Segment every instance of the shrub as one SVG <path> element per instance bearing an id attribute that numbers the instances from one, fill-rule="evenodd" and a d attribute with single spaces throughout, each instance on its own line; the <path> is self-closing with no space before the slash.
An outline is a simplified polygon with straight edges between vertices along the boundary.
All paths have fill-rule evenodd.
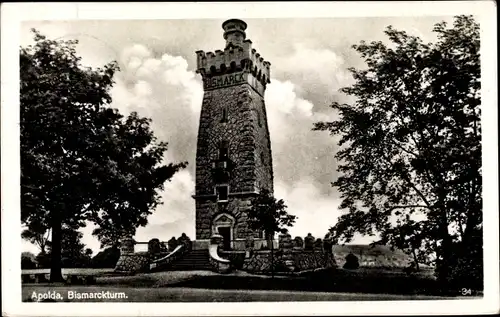
<path id="1" fill-rule="evenodd" d="M 21 255 L 21 269 L 32 269 L 36 268 L 36 264 L 35 260 L 32 257 L 24 255 Z"/>
<path id="2" fill-rule="evenodd" d="M 50 268 L 51 264 L 51 261 L 50 254 L 46 253 L 39 253 L 36 257 L 36 261 L 38 268 Z"/>
<path id="3" fill-rule="evenodd" d="M 359 261 L 357 257 L 354 254 L 350 253 L 345 257 L 346 261 L 343 267 L 345 269 L 358 269 L 359 267 Z"/>
<path id="4" fill-rule="evenodd" d="M 90 262 L 90 266 L 93 268 L 114 268 L 118 260 L 120 255 L 120 250 L 116 247 L 109 247 L 98 253 L 92 258 Z"/>

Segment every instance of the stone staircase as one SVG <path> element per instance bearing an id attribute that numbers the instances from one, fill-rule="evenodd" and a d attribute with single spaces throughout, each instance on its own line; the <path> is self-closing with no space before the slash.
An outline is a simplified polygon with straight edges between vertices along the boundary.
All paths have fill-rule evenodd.
<path id="1" fill-rule="evenodd" d="M 202 250 L 192 250 L 186 254 L 178 260 L 170 264 L 167 270 L 172 271 L 177 271 L 200 270 L 212 270 L 209 259 L 209 251 L 206 249 Z"/>

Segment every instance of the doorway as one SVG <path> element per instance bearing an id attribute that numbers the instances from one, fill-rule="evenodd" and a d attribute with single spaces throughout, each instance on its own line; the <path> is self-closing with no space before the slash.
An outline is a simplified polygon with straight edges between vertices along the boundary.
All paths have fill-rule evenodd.
<path id="1" fill-rule="evenodd" d="M 219 233 L 223 238 L 223 250 L 228 251 L 231 249 L 231 228 L 229 227 L 218 227 L 218 231 Z"/>

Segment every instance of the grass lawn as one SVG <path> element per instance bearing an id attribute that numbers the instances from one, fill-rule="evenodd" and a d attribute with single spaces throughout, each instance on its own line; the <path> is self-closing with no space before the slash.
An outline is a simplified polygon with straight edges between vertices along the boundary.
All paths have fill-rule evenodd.
<path id="1" fill-rule="evenodd" d="M 36 284 L 23 284 L 23 301 L 29 301 L 33 294 L 43 294 L 49 292 L 60 292 L 60 301 L 109 301 L 138 302 L 214 302 L 255 301 L 330 301 L 375 300 L 449 299 L 458 297 L 460 292 L 441 292 L 437 286 L 435 278 L 427 272 L 409 276 L 400 271 L 362 268 L 357 270 L 347 270 L 341 269 L 317 272 L 301 276 L 275 276 L 255 275 L 239 271 L 224 275 L 208 271 L 171 271 L 152 273 L 145 273 L 128 276 L 114 276 L 107 274 L 109 270 L 91 270 L 84 272 L 79 269 L 79 273 L 96 274 L 96 285 Z M 112 292 L 123 293 L 120 298 L 67 298 L 71 292 Z M 62 272 L 68 274 L 74 272 Z"/>
<path id="2" fill-rule="evenodd" d="M 97 285 L 80 285 L 24 284 L 22 288 L 23 300 L 30 300 L 33 294 L 43 294 L 49 292 L 58 292 L 61 297 L 59 301 L 158 302 L 224 302 L 247 301 L 339 301 L 362 300 L 389 300 L 450 299 L 449 295 L 459 294 L 442 294 L 436 291 L 435 280 L 428 276 L 408 276 L 394 272 L 385 272 L 381 270 L 367 270 L 351 271 L 340 269 L 335 271 L 315 273 L 300 277 L 280 276 L 273 278 L 269 276 L 254 275 L 239 271 L 226 275 L 222 275 L 208 271 L 174 271 L 126 276 L 101 276 L 96 279 Z M 122 293 L 119 298 L 68 298 L 70 290 L 77 293 L 110 292 Z"/>

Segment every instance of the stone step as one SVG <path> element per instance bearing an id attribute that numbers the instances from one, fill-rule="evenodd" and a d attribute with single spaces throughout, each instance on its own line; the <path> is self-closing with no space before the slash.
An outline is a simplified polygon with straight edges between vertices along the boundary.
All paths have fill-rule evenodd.
<path id="1" fill-rule="evenodd" d="M 199 270 L 211 270 L 212 268 L 210 264 L 209 258 L 209 254 L 208 250 L 192 250 L 181 258 L 174 262 L 170 264 L 167 270 L 171 271 L 180 270 L 178 271 Z"/>

